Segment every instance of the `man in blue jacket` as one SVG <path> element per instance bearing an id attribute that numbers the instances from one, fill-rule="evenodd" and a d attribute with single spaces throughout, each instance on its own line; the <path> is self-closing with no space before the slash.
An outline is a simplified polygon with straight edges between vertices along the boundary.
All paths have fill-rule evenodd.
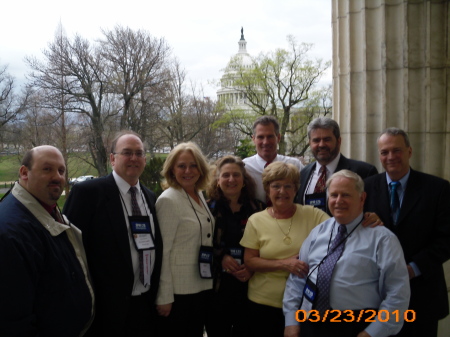
<path id="1" fill-rule="evenodd" d="M 82 243 L 80 230 L 71 224 L 60 212 L 56 203 L 62 193 L 65 183 L 65 162 L 59 150 L 51 146 L 39 146 L 25 153 L 19 172 L 19 182 L 15 183 L 11 193 L 0 204 L 0 336 L 62 336 L 69 337 L 82 336 L 89 326 L 93 317 L 94 299 L 93 292 L 89 279 L 87 263 Z"/>

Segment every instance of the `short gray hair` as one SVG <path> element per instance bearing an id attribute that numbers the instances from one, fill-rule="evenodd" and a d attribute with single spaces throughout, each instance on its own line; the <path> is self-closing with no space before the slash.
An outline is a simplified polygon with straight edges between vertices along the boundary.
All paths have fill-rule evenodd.
<path id="1" fill-rule="evenodd" d="M 403 137 L 405 142 L 405 146 L 410 147 L 410 143 L 409 138 L 406 132 L 403 130 L 399 128 L 393 127 L 389 127 L 382 131 L 378 137 L 377 141 L 379 140 L 381 136 L 385 134 L 388 135 L 393 136 L 397 136 L 399 135 Z"/>
<path id="2" fill-rule="evenodd" d="M 327 191 L 333 179 L 340 177 L 348 178 L 349 179 L 353 180 L 355 184 L 355 188 L 359 194 L 363 193 L 364 191 L 364 183 L 361 177 L 356 173 L 345 169 L 340 171 L 336 172 L 328 179 L 326 183 Z"/>
<path id="3" fill-rule="evenodd" d="M 320 129 L 331 129 L 336 139 L 340 139 L 340 128 L 337 122 L 334 120 L 328 117 L 319 117 L 315 119 L 308 125 L 307 130 L 308 138 L 311 139 L 311 133 L 313 130 Z"/>

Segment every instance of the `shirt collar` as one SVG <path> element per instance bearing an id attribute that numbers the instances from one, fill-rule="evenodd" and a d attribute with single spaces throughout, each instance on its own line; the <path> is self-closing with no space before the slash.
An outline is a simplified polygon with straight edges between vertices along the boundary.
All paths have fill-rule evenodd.
<path id="1" fill-rule="evenodd" d="M 127 182 L 121 177 L 113 170 L 113 176 L 118 187 L 120 191 L 123 195 L 126 195 L 128 193 L 131 186 L 128 182 Z M 139 181 L 138 181 L 136 185 L 133 187 L 136 187 L 138 191 L 139 195 L 141 192 Z"/>
<path id="2" fill-rule="evenodd" d="M 260 156 L 258 155 L 260 154 L 256 154 L 256 160 L 261 164 L 264 166 L 267 162 L 267 161 Z M 271 162 L 273 162 L 277 161 L 278 155 L 279 154 L 277 154 L 273 161 Z"/>
<path id="3" fill-rule="evenodd" d="M 407 173 L 407 174 L 404 175 L 399 181 L 401 185 L 401 187 L 404 191 L 406 188 L 406 187 L 410 174 L 410 168 Z M 386 178 L 388 186 L 393 181 L 390 177 L 386 171 Z"/>
<path id="4" fill-rule="evenodd" d="M 327 171 L 327 173 L 333 173 L 335 172 L 340 159 L 340 153 L 338 153 L 338 154 L 330 163 L 326 165 Z M 321 165 L 317 162 L 316 161 L 315 174 L 319 175 L 319 171 L 322 165 Z"/>
<path id="5" fill-rule="evenodd" d="M 345 224 L 347 230 L 347 234 L 348 234 L 362 221 L 363 217 L 363 213 L 361 212 L 355 219 L 348 224 Z M 340 224 L 337 221 L 335 222 L 338 224 Z"/>

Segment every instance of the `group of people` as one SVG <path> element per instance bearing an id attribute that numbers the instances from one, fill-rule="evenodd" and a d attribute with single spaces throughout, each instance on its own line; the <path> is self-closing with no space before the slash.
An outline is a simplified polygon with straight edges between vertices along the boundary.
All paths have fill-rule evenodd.
<path id="1" fill-rule="evenodd" d="M 448 181 L 413 170 L 408 166 L 412 151 L 406 132 L 396 128 L 385 129 L 378 138 L 378 150 L 385 172 L 379 174 L 373 165 L 343 157 L 340 153 L 341 138 L 338 124 L 330 118 L 316 118 L 308 127 L 308 138 L 315 161 L 304 168 L 298 159 L 279 155 L 276 148 L 280 139 L 278 122 L 273 116 L 261 116 L 253 125 L 253 140 L 258 154 L 243 160 L 226 155 L 211 166 L 197 145 L 191 142 L 178 144 L 169 154 L 162 169 L 164 191 L 158 198 L 138 181 L 145 167 L 145 149 L 139 134 L 129 131 L 119 133 L 112 142 L 110 156 L 113 171 L 110 175 L 74 185 L 61 212 L 56 205 L 65 184 L 65 165 L 61 153 L 52 146 L 39 146 L 26 153 L 19 171 L 19 180 L 0 206 L 0 336 L 178 336 L 201 337 L 206 329 L 208 337 L 271 336 L 359 336 L 437 336 L 438 320 L 448 315 L 449 307 L 442 263 L 450 258 L 450 186 Z"/>

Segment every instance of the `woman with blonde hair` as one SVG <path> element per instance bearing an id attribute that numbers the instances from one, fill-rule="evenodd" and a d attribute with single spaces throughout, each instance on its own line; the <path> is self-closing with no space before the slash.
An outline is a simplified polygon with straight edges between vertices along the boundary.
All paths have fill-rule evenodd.
<path id="1" fill-rule="evenodd" d="M 202 337 L 203 333 L 207 311 L 210 307 L 210 301 L 213 286 L 212 273 L 212 254 L 214 223 L 214 219 L 209 210 L 201 191 L 208 186 L 210 170 L 206 159 L 196 144 L 191 142 L 178 144 L 169 154 L 165 162 L 161 173 L 165 179 L 163 186 L 165 190 L 156 201 L 156 211 L 161 230 L 163 241 L 163 257 L 160 284 L 156 302 L 158 314 L 162 316 L 159 328 L 161 336 L 177 336 Z"/>
<path id="2" fill-rule="evenodd" d="M 308 265 L 297 259 L 301 245 L 314 227 L 329 218 L 326 213 L 314 207 L 295 204 L 294 199 L 299 186 L 299 171 L 294 165 L 281 162 L 274 162 L 266 167 L 262 174 L 262 179 L 264 188 L 273 206 L 251 216 L 248 221 L 241 243 L 245 248 L 244 257 L 247 267 L 255 273 L 250 280 L 248 290 L 250 322 L 254 322 L 249 336 L 268 337 L 282 337 L 284 333 L 284 316 L 282 310 L 282 301 L 287 278 L 290 273 L 303 277 L 308 273 Z"/>
<path id="3" fill-rule="evenodd" d="M 225 156 L 217 161 L 212 181 L 208 190 L 208 204 L 216 222 L 216 228 L 214 236 L 214 244 L 217 268 L 215 275 L 214 296 L 207 329 L 208 337 L 248 337 L 249 325 L 247 303 L 247 291 L 248 281 L 254 273 L 247 268 L 243 255 L 244 249 L 239 243 L 242 237 L 248 219 L 251 215 L 264 209 L 265 205 L 260 201 L 255 199 L 255 183 L 245 169 L 244 164 L 240 158 L 232 156 Z"/>

